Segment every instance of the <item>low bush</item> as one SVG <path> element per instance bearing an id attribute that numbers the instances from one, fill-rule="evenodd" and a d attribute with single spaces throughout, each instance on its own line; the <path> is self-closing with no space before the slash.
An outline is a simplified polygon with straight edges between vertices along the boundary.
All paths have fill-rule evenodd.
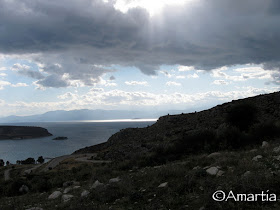
<path id="1" fill-rule="evenodd" d="M 266 138 L 272 138 L 280 136 L 280 126 L 276 123 L 272 121 L 268 121 L 266 122 L 255 124 L 250 130 L 250 132 L 253 136 L 254 134 L 255 139 L 260 139 L 262 140 Z"/>
<path id="2" fill-rule="evenodd" d="M 198 153 L 204 151 L 210 152 L 216 150 L 217 140 L 216 134 L 214 130 L 206 129 L 199 129 L 201 130 L 197 130 L 189 132 L 185 134 L 184 134 L 183 138 L 179 139 L 169 148 L 168 153 L 179 154 L 193 154 Z"/>
<path id="3" fill-rule="evenodd" d="M 226 117 L 226 121 L 232 126 L 239 128 L 241 131 L 245 131 L 249 129 L 251 125 L 253 125 L 256 121 L 256 116 L 257 110 L 255 106 L 253 104 L 249 103 L 246 103 L 242 102 L 244 103 L 233 104 L 229 109 Z"/>

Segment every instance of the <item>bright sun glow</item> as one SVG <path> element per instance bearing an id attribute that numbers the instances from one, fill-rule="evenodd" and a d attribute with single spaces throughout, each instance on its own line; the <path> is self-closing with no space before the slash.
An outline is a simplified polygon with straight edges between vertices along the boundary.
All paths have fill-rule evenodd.
<path id="1" fill-rule="evenodd" d="M 186 4 L 184 3 L 191 1 L 189 0 L 117 0 L 114 6 L 115 6 L 115 8 L 123 12 L 126 12 L 131 8 L 141 7 L 146 9 L 149 13 L 152 16 L 156 14 L 160 13 L 163 7 L 170 5 L 175 5 Z"/>

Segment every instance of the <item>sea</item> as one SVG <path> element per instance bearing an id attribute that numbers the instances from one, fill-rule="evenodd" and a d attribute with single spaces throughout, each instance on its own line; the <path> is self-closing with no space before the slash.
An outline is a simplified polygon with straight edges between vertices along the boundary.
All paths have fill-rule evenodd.
<path id="1" fill-rule="evenodd" d="M 16 140 L 0 140 L 0 159 L 14 163 L 18 160 L 24 160 L 30 157 L 34 158 L 36 160 L 39 156 L 43 156 L 46 160 L 60 156 L 70 154 L 79 149 L 105 142 L 115 133 L 126 128 L 141 128 L 146 127 L 155 123 L 157 119 L 123 119 L 121 120 L 110 120 L 88 121 L 55 122 L 41 122 L 19 123 L 11 123 L 7 124 L 1 123 L 0 125 L 32 126 L 39 126 L 47 129 L 53 136 L 32 139 Z M 66 140 L 54 140 L 52 139 L 59 136 L 64 136 L 69 138 Z"/>

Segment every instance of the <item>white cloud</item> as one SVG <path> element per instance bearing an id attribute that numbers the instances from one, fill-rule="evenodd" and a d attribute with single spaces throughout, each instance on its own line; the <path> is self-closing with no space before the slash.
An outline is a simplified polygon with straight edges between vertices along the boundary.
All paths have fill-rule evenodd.
<path id="1" fill-rule="evenodd" d="M 5 86 L 16 87 L 26 87 L 29 86 L 25 83 L 21 83 L 13 84 L 7 81 L 0 81 L 0 90 L 4 89 Z"/>
<path id="2" fill-rule="evenodd" d="M 90 92 L 103 92 L 105 90 L 102 88 L 92 88 L 91 87 Z"/>
<path id="3" fill-rule="evenodd" d="M 74 94 L 70 92 L 67 92 L 67 93 L 57 96 L 58 99 L 64 99 L 62 100 L 67 99 L 76 99 L 77 98 L 77 94 Z"/>
<path id="4" fill-rule="evenodd" d="M 0 71 L 6 71 L 8 69 L 5 67 L 0 67 Z"/>
<path id="5" fill-rule="evenodd" d="M 125 109 L 129 107 L 133 107 L 137 109 L 145 107 L 162 106 L 171 107 L 175 105 L 179 105 L 185 108 L 210 103 L 216 104 L 218 100 L 220 103 L 261 94 L 279 91 L 280 87 L 270 88 L 256 88 L 248 86 L 250 87 L 239 87 L 238 90 L 225 92 L 221 91 L 212 91 L 189 94 L 180 93 L 176 92 L 171 94 L 158 94 L 139 91 L 134 92 L 122 91 L 124 90 L 97 91 L 94 87 L 84 95 L 68 92 L 58 97 L 64 101 L 56 102 L 33 102 L 29 103 L 25 102 L 6 103 L 0 100 L 0 109 L 6 111 L 0 114 L 10 115 L 13 114 L 22 115 L 22 113 L 27 114 L 41 113 L 53 110 L 64 110 L 98 108 L 103 109 L 121 108 Z"/>
<path id="6" fill-rule="evenodd" d="M 152 16 L 160 13 L 162 10 L 163 9 L 168 6 L 181 5 L 185 4 L 191 1 L 191 0 L 185 1 L 187 0 L 140 0 L 134 1 L 120 0 L 116 0 L 114 4 L 115 9 L 119 10 L 124 13 L 126 13 L 129 9 L 138 8 L 140 7 L 143 8 Z M 102 0 L 107 3 L 110 0 Z"/>
<path id="7" fill-rule="evenodd" d="M 128 85 L 134 86 L 138 85 L 143 86 L 148 86 L 148 82 L 146 81 L 125 81 L 125 84 Z"/>
<path id="8" fill-rule="evenodd" d="M 230 83 L 225 81 L 226 80 L 216 80 L 211 84 L 220 85 L 227 85 Z"/>
<path id="9" fill-rule="evenodd" d="M 169 78 L 173 77 L 174 76 L 176 75 L 171 74 L 165 70 L 160 71 L 158 72 Z"/>
<path id="10" fill-rule="evenodd" d="M 188 71 L 192 71 L 196 69 L 192 66 L 178 66 L 178 71 L 183 72 Z"/>
<path id="11" fill-rule="evenodd" d="M 170 95 L 164 94 L 157 94 L 146 92 L 137 91 L 135 92 L 131 92 L 120 90 L 113 90 L 105 92 L 94 92 L 92 91 L 86 94 L 81 96 L 80 102 L 84 104 L 100 105 L 109 106 L 152 106 L 168 104 L 189 103 L 191 102 L 191 97 L 180 93 L 175 93 Z"/>
<path id="12" fill-rule="evenodd" d="M 278 71 L 274 70 L 266 70 L 264 69 L 260 66 L 251 66 L 247 67 L 237 68 L 233 70 L 235 72 L 240 74 L 238 75 L 230 75 L 224 72 L 224 71 L 228 70 L 228 67 L 224 67 L 217 69 L 212 70 L 211 72 L 212 72 L 211 76 L 215 78 L 222 78 L 227 80 L 236 81 L 245 81 L 251 79 L 266 79 L 275 80 L 275 76 L 274 78 L 273 75 L 274 73 L 278 73 Z"/>
<path id="13" fill-rule="evenodd" d="M 5 101 L 1 99 L 0 100 L 0 106 L 4 106 L 5 105 Z"/>
<path id="14" fill-rule="evenodd" d="M 193 79 L 199 78 L 199 74 L 198 76 L 195 72 L 194 74 L 191 74 L 187 75 L 187 78 L 195 78 Z"/>
<path id="15" fill-rule="evenodd" d="M 166 82 L 166 85 L 169 86 L 181 86 L 181 83 L 173 82 L 174 81 L 170 81 Z"/>
<path id="16" fill-rule="evenodd" d="M 116 87 L 117 85 L 117 83 L 109 82 L 105 84 L 104 85 L 104 86 L 109 87 Z"/>
<path id="17" fill-rule="evenodd" d="M 5 86 L 7 86 L 11 85 L 11 83 L 6 81 L 0 81 L 0 90 L 4 89 Z"/>
<path id="18" fill-rule="evenodd" d="M 3 77 L 7 76 L 7 74 L 5 73 L 0 73 L 0 76 Z"/>
<path id="19" fill-rule="evenodd" d="M 95 84 L 98 84 L 102 86 L 109 87 L 116 87 L 117 85 L 117 83 L 111 81 L 114 81 L 112 80 L 104 80 L 103 78 L 99 77 L 99 81 Z"/>
<path id="20" fill-rule="evenodd" d="M 162 71 L 160 71 L 158 72 L 169 78 L 181 79 L 185 79 L 187 77 L 183 75 L 170 74 L 169 72 L 168 72 L 164 70 Z M 171 72 L 176 73 L 176 71 L 175 70 L 171 70 Z"/>
<path id="21" fill-rule="evenodd" d="M 158 72 L 169 78 L 181 79 L 185 79 L 187 77 L 183 75 L 176 75 L 176 73 L 175 75 L 176 71 L 172 69 L 171 72 L 174 73 L 174 74 L 172 74 L 165 70 L 160 71 Z"/>
<path id="22" fill-rule="evenodd" d="M 30 68 L 30 66 L 24 64 L 16 63 L 11 67 L 12 72 L 13 71 L 25 70 L 29 70 Z"/>
<path id="23" fill-rule="evenodd" d="M 12 87 L 25 87 L 29 86 L 25 83 L 19 83 L 15 84 L 11 84 Z"/>
<path id="24" fill-rule="evenodd" d="M 257 67 L 250 67 L 238 68 L 233 71 L 238 72 L 240 72 L 242 77 L 246 79 L 273 79 L 272 74 L 277 73 L 278 73 L 278 71 L 272 70 L 266 70 L 259 66 L 255 66 Z"/>
<path id="25" fill-rule="evenodd" d="M 177 79 L 185 79 L 187 77 L 180 75 L 175 77 Z"/>
<path id="26" fill-rule="evenodd" d="M 236 76 L 234 74 L 234 76 L 226 74 L 224 71 L 228 70 L 228 67 L 224 67 L 216 69 L 215 69 L 211 71 L 211 76 L 215 78 L 221 78 L 233 81 L 245 81 L 246 79 L 241 76 L 242 75 Z"/>

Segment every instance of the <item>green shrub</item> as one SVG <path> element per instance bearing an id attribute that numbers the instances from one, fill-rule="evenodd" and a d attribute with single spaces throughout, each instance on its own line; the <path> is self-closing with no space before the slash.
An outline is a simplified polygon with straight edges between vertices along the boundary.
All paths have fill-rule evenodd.
<path id="1" fill-rule="evenodd" d="M 19 178 L 18 179 L 11 181 L 5 183 L 4 190 L 4 195 L 7 196 L 16 196 L 22 194 L 19 191 L 19 190 L 22 185 L 27 185 L 28 187 L 28 184 L 23 179 Z"/>
<path id="2" fill-rule="evenodd" d="M 216 149 L 217 141 L 216 134 L 214 130 L 206 129 L 199 129 L 201 130 L 197 130 L 189 132 L 185 134 L 184 134 L 183 138 L 178 140 L 174 143 L 173 147 L 171 147 L 169 152 L 171 152 L 177 154 L 193 154 L 198 153 L 204 151 L 210 152 Z"/>
<path id="3" fill-rule="evenodd" d="M 257 111 L 256 107 L 252 104 L 248 103 L 238 103 L 240 104 L 236 104 L 232 105 L 228 111 L 226 118 L 226 120 L 229 124 L 238 128 L 242 131 L 247 130 L 248 130 L 248 128 L 256 122 L 256 115 Z"/>
<path id="4" fill-rule="evenodd" d="M 52 187 L 50 183 L 48 178 L 44 177 L 35 177 L 35 178 L 31 180 L 31 185 L 33 193 L 34 192 L 48 192 L 51 188 Z"/>
<path id="5" fill-rule="evenodd" d="M 268 122 L 263 122 L 255 125 L 250 129 L 250 133 L 257 139 L 264 140 L 262 139 L 268 138 L 279 137 L 280 135 L 280 128 L 275 122 L 271 121 L 266 121 Z"/>
<path id="6" fill-rule="evenodd" d="M 250 144 L 254 141 L 251 135 L 243 131 L 242 131 L 238 128 L 233 126 L 229 126 L 219 130 L 219 136 L 218 134 L 219 144 L 219 149 L 237 149 Z"/>

